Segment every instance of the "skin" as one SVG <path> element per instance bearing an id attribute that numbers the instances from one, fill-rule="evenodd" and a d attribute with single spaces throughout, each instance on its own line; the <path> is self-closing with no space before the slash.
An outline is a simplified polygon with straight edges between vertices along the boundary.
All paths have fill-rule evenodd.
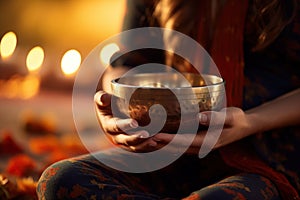
<path id="1" fill-rule="evenodd" d="M 244 111 L 242 109 L 235 107 L 228 107 L 218 112 L 212 111 L 208 111 L 199 113 L 199 124 L 206 126 L 210 125 L 215 127 L 219 126 L 222 130 L 220 137 L 214 147 L 216 149 L 255 134 L 279 128 L 290 126 L 300 125 L 300 88 L 252 109 Z M 129 151 L 138 152 L 147 152 L 156 150 L 167 144 L 174 139 L 174 135 L 166 133 L 159 133 L 151 137 L 149 135 L 146 131 L 140 131 L 136 132 L 132 131 L 139 125 L 134 119 L 121 119 L 112 116 L 111 109 L 111 96 L 108 92 L 100 91 L 96 93 L 94 98 L 97 116 L 101 126 L 113 143 Z M 168 149 L 177 153 L 177 149 L 184 145 L 185 139 L 184 137 L 194 137 L 194 140 L 186 152 L 190 154 L 198 154 L 200 148 L 203 143 L 203 141 L 206 131 L 201 131 L 196 134 L 184 134 L 172 142 L 173 146 Z M 110 75 L 106 76 L 107 81 L 122 74 L 125 70 L 118 70 L 113 76 Z M 125 130 L 131 134 L 125 134 L 122 130 Z M 224 118 L 225 120 L 224 127 L 223 124 Z"/>

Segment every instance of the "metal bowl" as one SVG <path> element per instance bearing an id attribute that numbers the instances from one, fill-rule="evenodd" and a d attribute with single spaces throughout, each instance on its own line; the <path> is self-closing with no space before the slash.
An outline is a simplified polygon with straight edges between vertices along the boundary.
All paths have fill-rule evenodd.
<path id="1" fill-rule="evenodd" d="M 214 75 L 201 75 L 189 73 L 169 73 L 149 73 L 129 75 L 111 81 L 112 92 L 115 97 L 115 102 L 118 109 L 122 113 L 138 121 L 139 125 L 147 128 L 151 121 L 156 121 L 156 123 L 165 122 L 160 130 L 154 130 L 161 132 L 176 133 L 179 127 L 182 118 L 191 119 L 196 119 L 197 114 L 202 111 L 215 110 L 219 110 L 224 107 L 225 101 L 225 92 L 223 79 Z"/>

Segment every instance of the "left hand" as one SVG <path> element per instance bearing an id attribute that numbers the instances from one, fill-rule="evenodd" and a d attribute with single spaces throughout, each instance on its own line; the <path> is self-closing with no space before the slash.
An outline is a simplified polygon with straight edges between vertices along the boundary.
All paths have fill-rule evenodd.
<path id="1" fill-rule="evenodd" d="M 207 127 L 210 126 L 210 130 L 209 134 L 215 134 L 211 132 L 217 131 L 221 133 L 216 143 L 212 149 L 216 149 L 234 142 L 253 134 L 255 129 L 253 125 L 245 112 L 239 108 L 233 107 L 228 107 L 230 108 L 225 108 L 218 112 L 212 111 L 207 111 L 199 113 L 199 124 Z M 181 134 L 173 141 L 175 135 L 171 134 L 163 133 L 159 133 L 153 136 L 153 140 L 157 142 L 159 146 L 163 146 L 167 144 L 172 141 L 172 144 L 174 144 L 174 150 L 188 145 L 183 142 L 188 141 L 186 137 L 194 137 L 193 141 L 190 145 L 186 153 L 198 154 L 200 148 L 203 143 L 207 130 L 203 130 L 196 134 Z"/>

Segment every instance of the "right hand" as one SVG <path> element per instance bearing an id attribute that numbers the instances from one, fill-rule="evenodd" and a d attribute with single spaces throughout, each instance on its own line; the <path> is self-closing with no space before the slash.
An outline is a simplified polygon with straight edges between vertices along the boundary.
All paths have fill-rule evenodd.
<path id="1" fill-rule="evenodd" d="M 96 112 L 99 123 L 106 134 L 113 143 L 129 151 L 138 152 L 147 152 L 152 151 L 157 149 L 157 142 L 150 137 L 148 132 L 143 130 L 137 131 L 133 130 L 138 127 L 138 123 L 136 120 L 129 118 L 125 119 L 118 117 L 113 116 L 111 106 L 111 101 L 112 95 L 107 93 L 103 91 L 99 91 L 95 94 L 94 99 Z"/>

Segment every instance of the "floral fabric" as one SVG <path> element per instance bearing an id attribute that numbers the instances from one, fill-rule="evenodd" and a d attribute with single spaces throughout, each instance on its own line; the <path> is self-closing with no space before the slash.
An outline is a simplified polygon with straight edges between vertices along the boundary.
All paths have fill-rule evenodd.
<path id="1" fill-rule="evenodd" d="M 40 199 L 44 200 L 61 199 L 117 199 L 148 200 L 168 199 L 172 200 L 185 198 L 186 199 L 252 199 L 259 200 L 272 199 L 270 200 L 280 199 L 276 187 L 267 179 L 259 175 L 242 173 L 233 173 L 234 170 L 226 167 L 219 158 L 218 154 L 213 153 L 212 157 L 201 160 L 197 157 L 184 156 L 172 164 L 160 170 L 141 174 L 137 173 L 127 173 L 115 170 L 108 167 L 101 163 L 91 155 L 86 155 L 76 158 L 70 159 L 56 163 L 48 168 L 41 176 L 37 190 Z M 119 154 L 116 158 L 121 165 L 126 163 Z M 99 152 L 97 156 L 104 156 L 105 152 Z M 210 165 L 214 159 L 215 165 Z M 220 181 L 216 181 L 223 177 L 224 179 Z M 212 177 L 211 172 L 215 172 Z"/>

